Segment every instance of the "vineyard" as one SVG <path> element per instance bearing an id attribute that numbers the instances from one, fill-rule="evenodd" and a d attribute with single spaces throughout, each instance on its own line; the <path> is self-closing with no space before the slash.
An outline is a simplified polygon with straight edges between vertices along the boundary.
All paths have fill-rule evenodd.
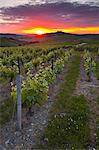
<path id="1" fill-rule="evenodd" d="M 0 111 L 0 127 L 1 132 L 0 139 L 0 148 L 9 149 L 22 150 L 20 149 L 28 150 L 33 149 L 37 149 L 44 150 L 42 149 L 63 150 L 67 149 L 74 150 L 80 150 L 86 149 L 90 150 L 99 149 L 99 50 L 98 46 L 78 46 L 73 45 L 68 47 L 64 46 L 50 47 L 34 47 L 30 46 L 10 47 L 0 48 L 0 104 L 1 102 Z"/>

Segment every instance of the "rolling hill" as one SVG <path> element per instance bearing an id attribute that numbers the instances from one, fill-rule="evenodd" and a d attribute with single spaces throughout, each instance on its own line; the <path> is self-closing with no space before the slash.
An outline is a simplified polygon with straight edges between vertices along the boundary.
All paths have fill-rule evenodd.
<path id="1" fill-rule="evenodd" d="M 57 43 L 55 44 L 60 43 L 65 43 L 63 42 L 72 43 L 81 43 L 85 42 L 89 44 L 92 43 L 99 43 L 99 34 L 74 34 L 66 33 L 59 31 L 58 32 L 52 33 L 48 33 L 41 35 L 32 34 L 28 35 L 27 33 L 27 35 L 13 34 L 2 34 L 1 32 L 0 37 L 0 46 L 4 47 L 5 46 L 17 46 L 30 44 L 47 43 L 51 43 L 49 44 L 54 43 L 52 44 Z"/>

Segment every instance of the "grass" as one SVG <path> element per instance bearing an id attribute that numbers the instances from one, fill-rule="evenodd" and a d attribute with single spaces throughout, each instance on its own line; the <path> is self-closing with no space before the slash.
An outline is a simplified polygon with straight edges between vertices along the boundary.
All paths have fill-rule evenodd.
<path id="1" fill-rule="evenodd" d="M 6 101 L 5 102 L 4 104 L 0 106 L 0 125 L 3 125 L 4 124 L 12 118 L 13 110 L 14 110 L 14 106 L 15 102 L 11 99 L 10 99 Z"/>
<path id="2" fill-rule="evenodd" d="M 13 99 L 12 100 L 10 96 L 9 95 L 9 99 L 5 100 L 4 103 L 5 104 L 0 105 L 0 125 L 2 125 L 9 121 L 12 117 L 12 114 L 14 109 L 14 105 L 15 103 Z M 10 81 L 9 82 L 9 78 L 6 78 L 0 77 L 0 83 L 3 85 L 1 86 L 5 88 L 6 86 L 7 85 L 8 85 Z"/>
<path id="3" fill-rule="evenodd" d="M 76 83 L 79 73 L 80 69 L 79 70 L 80 66 L 80 57 L 78 56 L 74 59 L 76 59 L 75 62 L 71 62 L 70 66 L 69 67 L 68 73 L 65 78 L 64 82 L 61 86 L 60 88 L 60 92 L 58 96 L 57 94 L 57 98 L 58 100 L 56 102 L 54 107 L 52 111 L 54 112 L 52 113 L 57 113 L 59 109 L 59 112 L 61 108 L 63 112 L 63 110 L 65 110 L 66 105 L 67 107 L 68 101 L 66 101 L 66 97 L 69 97 L 67 98 L 71 97 L 72 94 L 75 89 Z M 62 98 L 62 102 L 61 100 Z"/>
<path id="4" fill-rule="evenodd" d="M 40 148 L 44 149 L 67 149 L 65 148 L 72 149 L 82 149 L 86 148 L 89 143 L 90 139 L 90 130 L 88 124 L 88 119 L 89 111 L 86 100 L 83 96 L 75 97 L 77 96 L 72 96 L 73 92 L 74 91 L 78 75 L 79 75 L 79 70 L 80 58 L 78 55 L 75 60 L 71 65 L 69 69 L 68 73 L 63 84 L 61 85 L 59 94 L 58 95 L 56 99 L 56 102 L 51 112 L 51 117 L 48 125 L 45 131 L 44 136 L 47 140 L 47 143 L 44 145 L 40 145 Z"/>

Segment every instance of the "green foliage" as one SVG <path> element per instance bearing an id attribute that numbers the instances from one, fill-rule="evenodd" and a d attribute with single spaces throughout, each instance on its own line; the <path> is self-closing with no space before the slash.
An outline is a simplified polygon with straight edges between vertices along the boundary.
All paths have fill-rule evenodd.
<path id="1" fill-rule="evenodd" d="M 38 103 L 40 104 L 42 102 L 46 101 L 48 97 L 47 95 L 48 91 L 48 85 L 46 81 L 46 79 L 45 81 L 42 77 L 40 78 L 35 78 L 37 77 L 33 78 L 30 78 L 28 77 L 24 84 L 24 87 L 22 89 L 22 97 L 23 105 L 25 102 L 27 106 L 30 107 L 34 104 Z"/>
<path id="2" fill-rule="evenodd" d="M 68 54 L 72 51 L 70 51 L 65 53 L 65 59 L 57 59 L 55 63 L 54 62 L 54 67 L 52 71 L 51 66 L 45 67 L 46 68 L 42 68 L 36 73 L 37 74 L 33 77 L 29 70 L 31 66 L 29 62 L 29 65 L 27 66 L 28 70 L 27 74 L 27 78 L 25 81 L 23 78 L 22 89 L 22 101 L 24 105 L 25 103 L 27 107 L 31 107 L 34 104 L 38 103 L 40 104 L 42 102 L 47 100 L 48 96 L 48 90 L 49 86 L 55 79 L 58 73 L 60 73 L 64 67 L 65 62 L 64 60 L 66 59 L 67 61 L 67 57 L 68 56 L 68 60 L 71 55 Z M 13 99 L 16 99 L 16 87 L 12 87 L 12 95 Z M 67 55 L 66 57 L 66 53 Z"/>
<path id="3" fill-rule="evenodd" d="M 56 78 L 56 74 L 54 72 L 51 68 L 51 66 L 49 66 L 47 67 L 36 75 L 36 76 L 41 77 L 42 77 L 47 81 L 48 85 L 52 83 L 55 79 Z"/>
<path id="4" fill-rule="evenodd" d="M 6 100 L 4 104 L 0 106 L 0 125 L 3 125 L 4 124 L 12 118 L 13 113 L 15 110 L 14 111 L 15 107 L 14 109 L 15 101 L 13 99 L 9 99 L 7 100 Z"/>
<path id="5" fill-rule="evenodd" d="M 48 96 L 47 97 L 48 89 L 48 85 L 46 81 L 46 79 L 45 81 L 42 77 L 40 78 L 41 77 L 36 77 L 32 78 L 31 75 L 28 74 L 28 75 L 27 79 L 23 81 L 22 86 L 22 101 L 23 105 L 27 105 L 25 106 L 30 107 L 33 105 L 37 103 L 40 104 L 45 101 L 47 100 Z M 12 94 L 11 94 L 13 99 L 16 99 L 16 87 L 13 87 L 12 90 Z"/>
<path id="6" fill-rule="evenodd" d="M 89 79 L 90 82 L 90 80 L 91 72 L 95 72 L 96 68 L 96 63 L 93 59 L 90 52 L 86 50 L 85 49 L 83 57 L 84 59 L 84 66 Z"/>
<path id="7" fill-rule="evenodd" d="M 55 62 L 54 70 L 55 74 L 57 74 L 61 72 L 64 67 L 64 60 L 62 59 L 58 60 Z"/>
<path id="8" fill-rule="evenodd" d="M 2 65 L 0 67 L 0 77 L 10 78 L 14 79 L 12 78 L 15 78 L 16 74 L 16 68 L 12 67 L 14 68 L 8 67 L 6 67 Z"/>
<path id="9" fill-rule="evenodd" d="M 4 72 L 4 76 L 10 76 L 7 74 L 11 74 L 7 72 L 9 72 L 9 67 L 10 69 L 10 73 L 11 71 L 14 75 L 15 71 L 17 74 L 17 61 L 19 56 L 20 60 L 20 64 L 22 68 L 23 66 L 23 72 L 28 72 L 30 70 L 36 69 L 36 71 L 40 67 L 46 63 L 49 63 L 50 64 L 51 59 L 54 58 L 54 61 L 59 58 L 61 58 L 62 55 L 64 55 L 64 50 L 59 48 L 58 50 L 58 48 L 46 49 L 35 48 L 29 47 L 16 47 L 18 48 L 12 47 L 14 48 L 10 47 L 12 48 L 0 48 L 0 66 L 2 66 L 2 68 L 1 72 Z M 7 71 L 4 71 L 5 70 Z"/>

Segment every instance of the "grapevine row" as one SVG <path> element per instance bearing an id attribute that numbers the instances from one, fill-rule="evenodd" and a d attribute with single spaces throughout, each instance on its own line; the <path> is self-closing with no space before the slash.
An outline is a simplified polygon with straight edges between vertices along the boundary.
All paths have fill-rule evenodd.
<path id="1" fill-rule="evenodd" d="M 48 95 L 49 85 L 54 81 L 57 76 L 57 74 L 61 72 L 63 69 L 66 62 L 68 62 L 68 61 L 72 54 L 73 56 L 73 50 L 72 50 L 65 52 L 65 55 L 61 58 L 56 60 L 53 65 L 53 70 L 51 66 L 52 65 L 47 66 L 45 69 L 43 68 L 38 71 L 35 76 L 32 75 L 30 71 L 30 69 L 27 73 L 27 77 L 25 81 L 23 77 L 22 88 L 22 101 L 23 105 L 27 106 L 29 108 L 29 112 L 31 115 L 31 109 L 32 105 L 35 105 L 36 103 L 40 104 L 48 99 Z M 13 87 L 12 88 L 12 94 L 11 94 L 13 99 L 16 99 L 16 86 L 15 86 Z"/>
<path id="2" fill-rule="evenodd" d="M 40 52 L 41 56 L 38 55 L 38 51 L 36 50 L 34 51 L 36 51 L 34 56 L 33 57 L 35 56 L 35 58 L 30 58 L 29 57 L 27 62 L 27 60 L 25 60 L 25 58 L 27 56 L 28 57 L 28 54 L 26 56 L 24 56 L 23 57 L 23 52 L 20 56 L 21 51 L 19 54 L 20 58 L 21 65 L 22 63 L 22 67 L 21 71 L 22 69 L 25 73 L 26 72 L 29 70 L 40 70 L 38 69 L 42 66 L 40 65 L 44 65 L 47 64 L 47 66 L 54 57 L 54 61 L 58 58 L 60 58 L 63 54 L 64 56 L 65 51 L 64 53 L 63 49 L 57 49 L 53 48 L 55 49 L 43 50 L 39 51 L 39 54 Z M 11 54 L 10 50 L 8 51 L 2 51 L 2 53 L 0 55 L 1 55 L 0 64 L 0 76 L 7 77 L 15 77 L 15 75 L 16 75 L 18 71 L 17 67 L 17 63 L 16 59 L 17 61 L 16 55 L 18 58 L 18 54 L 15 53 L 13 56 L 13 53 L 10 57 L 10 52 Z M 32 49 L 29 53 L 29 55 L 31 51 L 32 51 Z M 18 50 L 16 49 L 15 49 L 16 51 L 15 52 Z M 23 50 L 22 48 L 21 52 Z M 32 52 L 31 55 L 32 56 Z M 24 70 L 23 69 L 24 67 Z"/>

